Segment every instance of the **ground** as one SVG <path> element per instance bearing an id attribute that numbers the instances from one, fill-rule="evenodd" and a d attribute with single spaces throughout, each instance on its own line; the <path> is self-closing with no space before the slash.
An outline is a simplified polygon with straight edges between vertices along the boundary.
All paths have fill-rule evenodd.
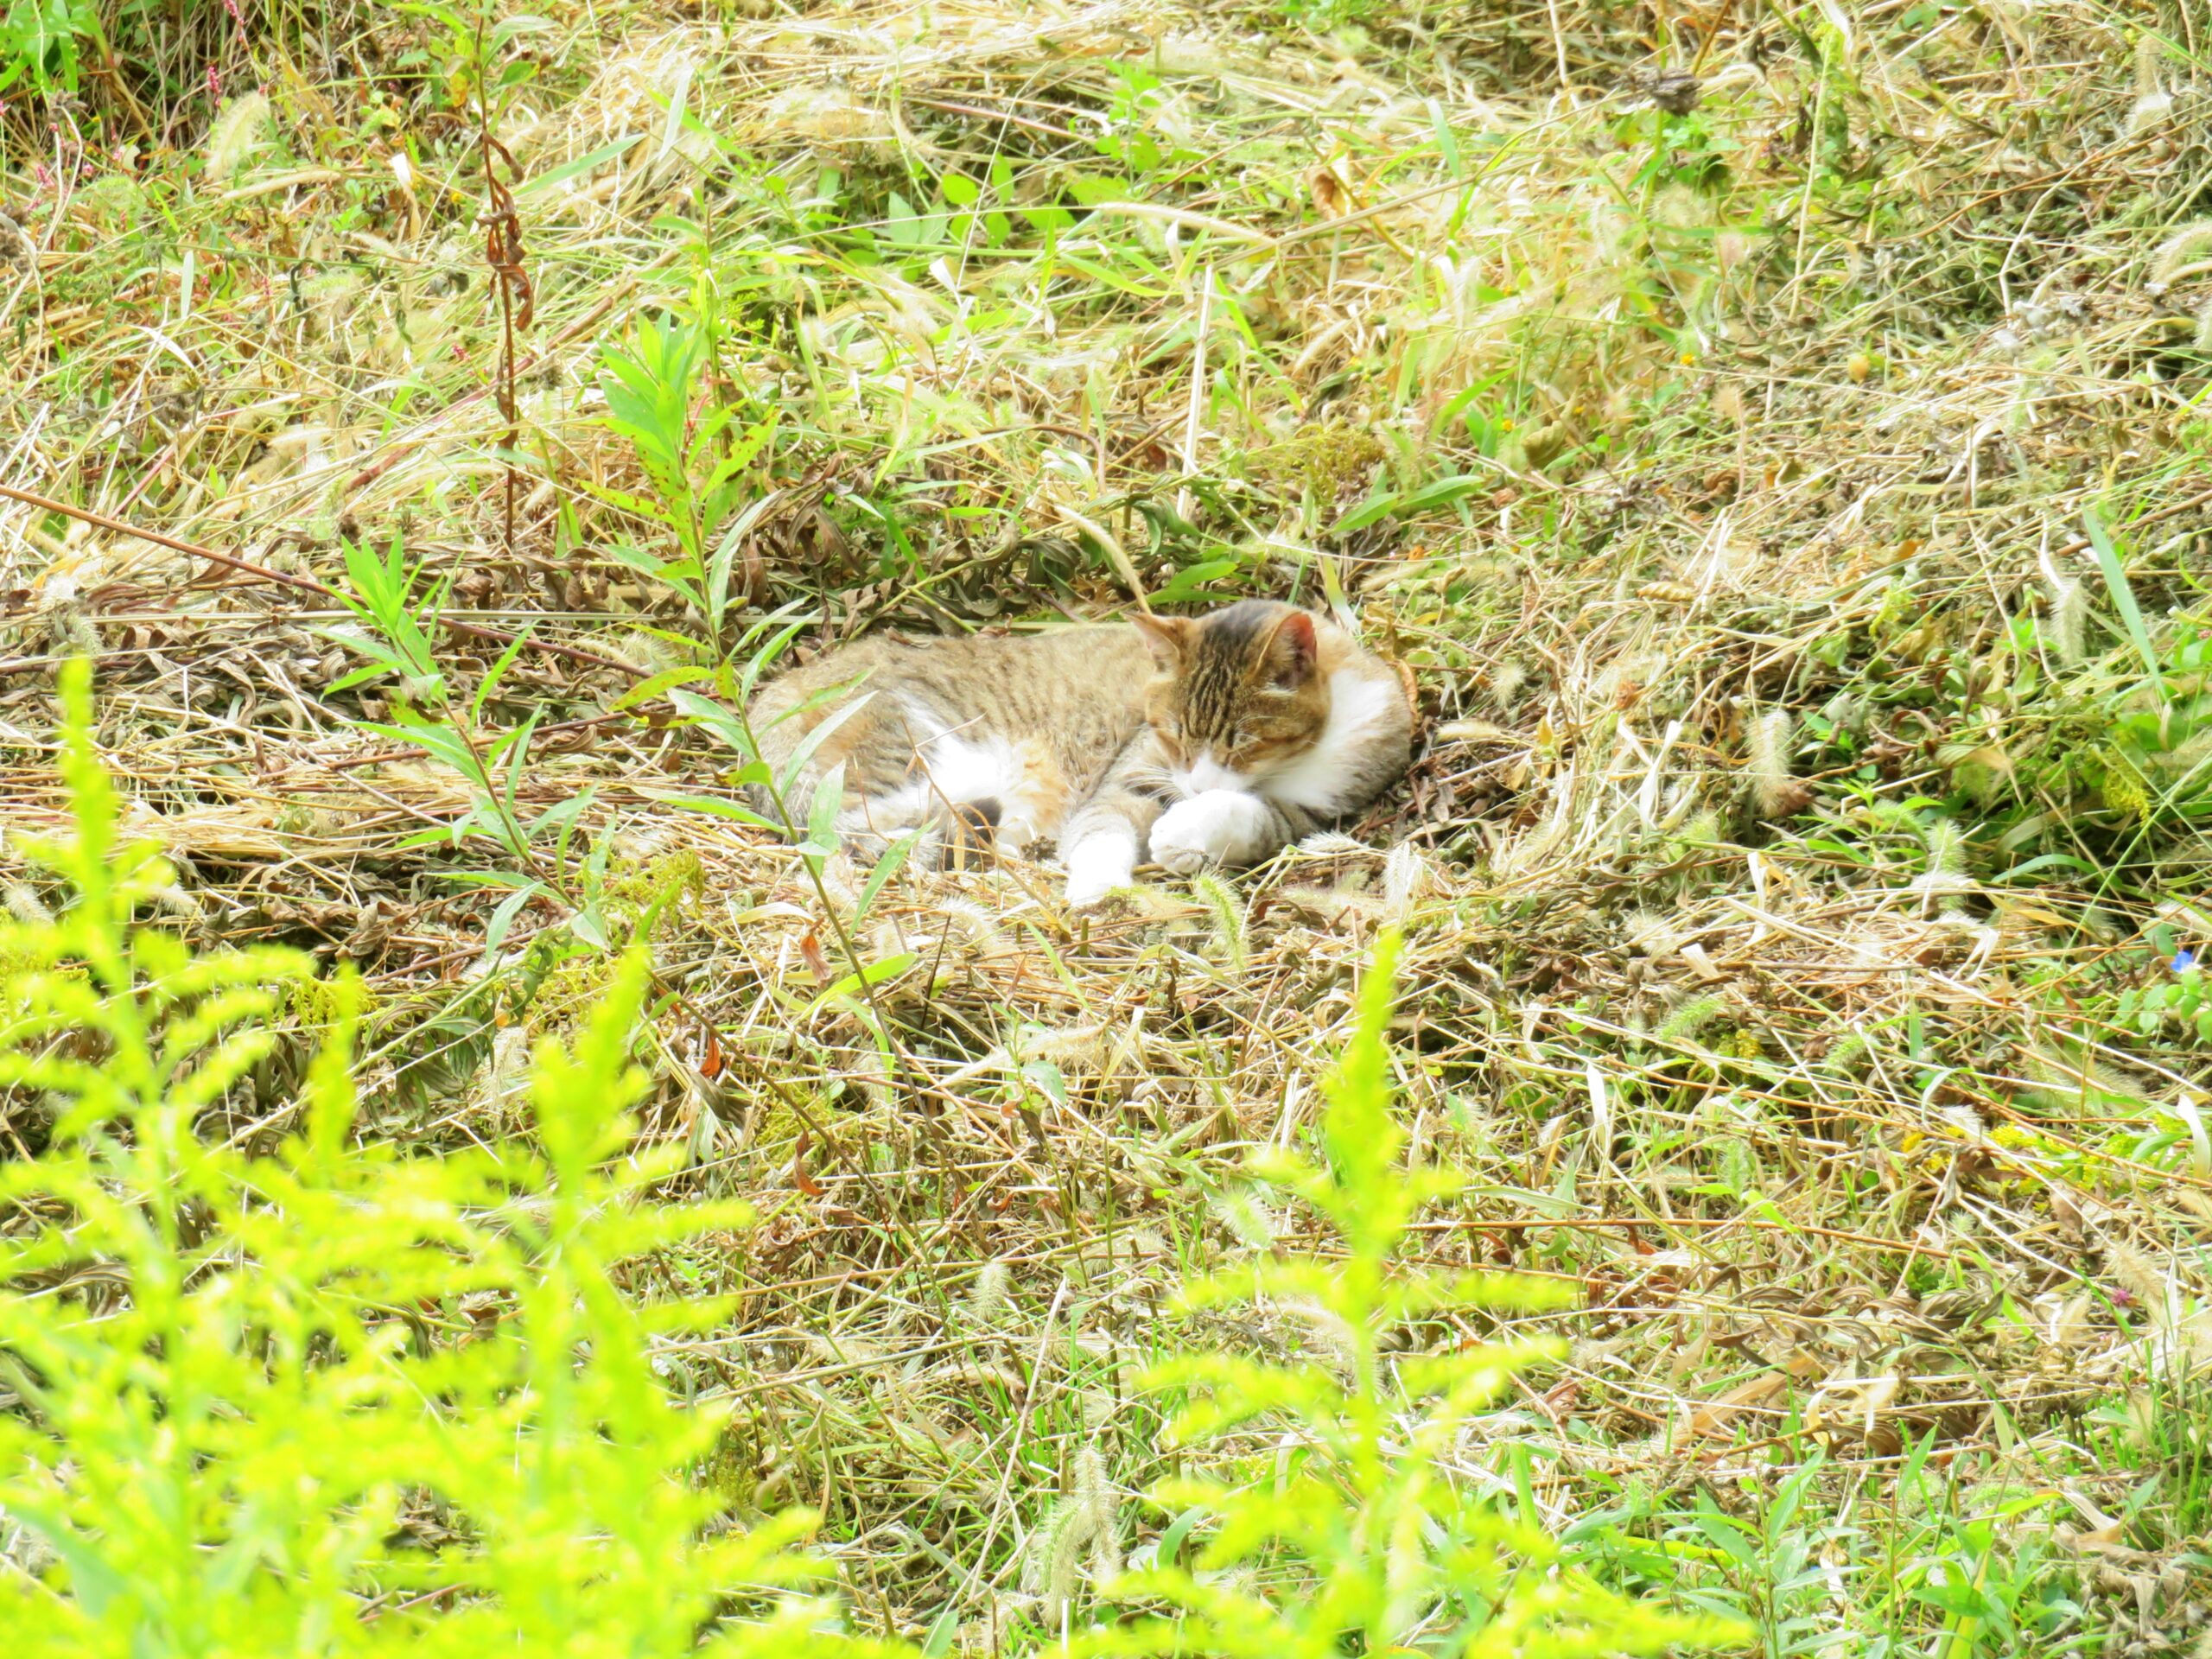
<path id="1" fill-rule="evenodd" d="M 2200 1651 L 2212 1359 L 2212 1014 L 2194 958 L 2212 939 L 2212 254 L 2200 20 L 2151 4 L 1281 5 L 755 3 L 572 7 L 535 16 L 333 5 L 249 38 L 210 7 L 145 65 L 88 53 L 76 94 L 8 105 L 0 292 L 14 393 L 0 409 L 0 717 L 10 840 L 57 822 L 55 665 L 95 656 L 104 749 L 134 817 L 179 862 L 171 920 L 201 943 L 289 942 L 359 969 L 372 993 L 365 1130 L 423 1152 L 517 1132 L 523 1038 L 573 1027 L 634 935 L 654 953 L 648 1140 L 689 1148 L 677 1190 L 752 1200 L 754 1230 L 637 1266 L 636 1296 L 741 1291 L 731 1327 L 661 1355 L 685 1395 L 746 1402 L 716 1469 L 737 1513 L 809 1502 L 862 1625 L 1016 1650 L 1089 1592 L 1038 1569 L 1074 1488 L 1145 1489 L 1170 1459 L 1125 1375 L 1169 1338 L 1161 1300 L 1184 1274 L 1296 1236 L 1238 1177 L 1249 1150 L 1302 1138 L 1379 934 L 1406 939 L 1394 1069 L 1413 1147 L 1465 1176 L 1420 1233 L 1432 1265 L 1510 1267 L 1573 1287 L 1575 1310 L 1524 1320 L 1570 1344 L 1464 1444 L 1459 1474 L 1519 1499 L 1610 1582 L 1749 1618 L 1758 1653 L 1971 1655 Z M 1249 594 L 1334 608 L 1408 671 L 1422 716 L 1413 772 L 1372 814 L 1234 880 L 1156 880 L 1125 904 L 1072 914 L 1043 867 L 869 877 L 742 822 L 742 694 L 787 626 L 799 653 L 873 629 L 1014 627 Z M 1288 1316 L 1229 1332 L 1260 1352 L 1306 1340 Z M 283 1077 L 236 1112 L 241 1134 L 282 1119 Z M 1171 1519 L 1128 1499 L 1116 1524 L 1140 1549 Z M 22 1155 L 44 1131 L 20 1102 L 3 1132 Z"/>

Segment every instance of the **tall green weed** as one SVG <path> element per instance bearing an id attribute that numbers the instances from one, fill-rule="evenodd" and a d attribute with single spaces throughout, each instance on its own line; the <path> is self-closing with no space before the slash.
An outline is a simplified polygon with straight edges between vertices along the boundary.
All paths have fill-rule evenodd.
<path id="1" fill-rule="evenodd" d="M 1494 1274 L 1421 1270 L 1401 1258 L 1421 1211 L 1459 1185 L 1451 1170 L 1400 1165 L 1408 1137 L 1392 1109 L 1386 1034 L 1394 997 L 1397 940 L 1386 937 L 1363 989 L 1357 1033 L 1331 1089 L 1314 1159 L 1282 1151 L 1255 1159 L 1250 1173 L 1311 1211 L 1336 1237 L 1338 1249 L 1272 1253 L 1185 1287 L 1186 1308 L 1242 1306 L 1262 1320 L 1294 1319 L 1306 1334 L 1294 1357 L 1266 1360 L 1217 1351 L 1190 1353 L 1153 1370 L 1148 1386 L 1188 1400 L 1170 1432 L 1188 1446 L 1264 1430 L 1265 1455 L 1221 1458 L 1205 1473 L 1166 1480 L 1150 1496 L 1174 1521 L 1154 1562 L 1112 1587 L 1117 1598 L 1164 1611 L 1076 1643 L 1084 1656 L 1235 1656 L 1241 1659 L 1335 1659 L 1347 1654 L 1423 1656 L 1427 1659 L 1596 1659 L 1725 1640 L 1737 1632 L 1716 1620 L 1680 1618 L 1613 1593 L 1568 1564 L 1531 1514 L 1511 1514 L 1450 1476 L 1452 1463 L 1480 1457 L 1474 1422 L 1522 1370 L 1556 1354 L 1548 1339 L 1474 1341 L 1397 1352 L 1394 1338 L 1408 1331 L 1468 1327 L 1458 1316 L 1559 1306 L 1556 1285 Z"/>
<path id="2" fill-rule="evenodd" d="M 715 1501 L 684 1478 L 715 1440 L 712 1413 L 677 1411 L 649 1368 L 650 1333 L 702 1325 L 724 1312 L 713 1301 L 638 1310 L 614 1287 L 620 1260 L 744 1220 L 734 1207 L 639 1202 L 663 1166 L 625 1154 L 640 1077 L 627 1061 L 644 978 L 634 959 L 572 1051 L 543 1044 L 533 1071 L 534 1142 L 429 1159 L 354 1143 L 351 995 L 344 982 L 295 1118 L 225 1137 L 213 1116 L 275 1046 L 288 999 L 312 1005 L 310 960 L 280 949 L 200 954 L 134 918 L 174 877 L 153 848 L 117 842 L 115 798 L 92 741 L 87 673 L 78 664 L 64 680 L 74 836 L 30 850 L 70 891 L 59 916 L 0 928 L 0 1087 L 41 1097 L 52 1117 L 45 1151 L 0 1167 L 0 1373 L 19 1400 L 0 1415 L 0 1519 L 31 1538 L 29 1571 L 0 1571 L 0 1623 L 17 1656 L 476 1655 L 502 1648 L 581 1655 L 807 1656 L 880 1651 L 836 1636 L 830 1607 L 800 1597 L 802 1516 L 706 1538 Z M 281 1128 L 274 1151 L 246 1149 Z"/>

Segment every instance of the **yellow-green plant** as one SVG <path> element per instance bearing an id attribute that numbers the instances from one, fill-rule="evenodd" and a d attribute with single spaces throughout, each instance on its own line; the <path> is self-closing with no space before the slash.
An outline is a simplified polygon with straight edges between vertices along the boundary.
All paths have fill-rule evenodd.
<path id="1" fill-rule="evenodd" d="M 800 1596 L 802 1516 L 705 1538 L 715 1503 L 683 1478 L 713 1445 L 712 1414 L 676 1408 L 649 1368 L 649 1334 L 717 1318 L 713 1302 L 638 1311 L 610 1280 L 617 1261 L 742 1218 L 729 1207 L 636 1203 L 662 1167 L 625 1154 L 639 1078 L 627 1059 L 644 976 L 633 959 L 572 1052 L 542 1046 L 532 1081 L 536 1142 L 434 1159 L 356 1145 L 347 1016 L 324 1039 L 298 1100 L 246 1132 L 222 1133 L 243 1078 L 276 1049 L 278 1010 L 313 969 L 306 957 L 277 949 L 200 954 L 134 917 L 173 877 L 153 848 L 118 842 L 115 800 L 91 738 L 89 675 L 80 663 L 66 673 L 64 770 L 75 804 L 74 836 L 30 851 L 70 889 L 57 915 L 0 926 L 0 1086 L 51 1114 L 43 1151 L 0 1166 L 0 1622 L 14 1659 L 385 1653 L 810 1656 L 890 1651 L 838 1636 L 830 1605 Z"/>
<path id="2" fill-rule="evenodd" d="M 1192 1564 L 1163 1558 L 1111 1586 L 1121 1600 L 1166 1605 L 1171 1613 L 1078 1637 L 1071 1649 L 1082 1655 L 1249 1656 L 1249 1659 L 1336 1659 L 1351 1653 L 1480 1659 L 1596 1659 L 1725 1638 L 1729 1626 L 1671 1615 L 1610 1592 L 1573 1568 L 1530 1517 L 1506 1516 L 1448 1475 L 1473 1420 L 1518 1371 L 1554 1354 L 1547 1340 L 1502 1341 L 1391 1357 L 1391 1334 L 1459 1310 L 1534 1309 L 1559 1302 L 1554 1286 L 1500 1275 L 1404 1270 L 1395 1259 L 1422 1209 L 1458 1185 L 1450 1171 L 1400 1166 L 1407 1136 L 1391 1111 L 1386 1039 L 1398 944 L 1386 937 L 1363 989 L 1357 1033 L 1331 1088 L 1318 1161 L 1285 1152 L 1255 1159 L 1253 1175 L 1311 1206 L 1342 1241 L 1342 1254 L 1272 1255 L 1187 1285 L 1182 1302 L 1194 1309 L 1240 1302 L 1299 1319 L 1306 1354 L 1274 1361 L 1201 1351 L 1153 1369 L 1147 1386 L 1189 1397 L 1170 1430 L 1184 1444 L 1264 1427 L 1270 1448 L 1265 1459 L 1230 1458 L 1215 1472 L 1165 1481 L 1151 1495 L 1167 1511 L 1211 1522 Z"/>

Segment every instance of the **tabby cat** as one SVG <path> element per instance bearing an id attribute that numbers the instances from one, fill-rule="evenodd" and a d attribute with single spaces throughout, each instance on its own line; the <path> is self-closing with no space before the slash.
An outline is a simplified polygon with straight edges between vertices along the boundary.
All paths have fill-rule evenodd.
<path id="1" fill-rule="evenodd" d="M 928 867 L 985 842 L 1056 844 L 1071 905 L 1087 905 L 1128 884 L 1145 858 L 1175 874 L 1257 862 L 1314 828 L 1360 810 L 1406 770 L 1412 717 L 1399 677 L 1334 622 L 1282 603 L 1246 600 L 1195 620 L 1137 616 L 1130 625 L 1074 626 L 1024 637 L 861 639 L 781 677 L 760 693 L 752 712 L 769 761 L 780 772 L 807 734 L 855 696 L 868 701 L 827 736 L 807 765 L 809 779 L 842 764 L 848 800 L 837 826 L 849 849 L 871 858 L 901 831 L 921 832 L 912 856 Z"/>

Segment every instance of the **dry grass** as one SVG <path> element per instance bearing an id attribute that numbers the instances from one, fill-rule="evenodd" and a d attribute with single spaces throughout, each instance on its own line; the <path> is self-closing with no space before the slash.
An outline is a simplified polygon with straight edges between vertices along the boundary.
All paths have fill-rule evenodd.
<path id="1" fill-rule="evenodd" d="M 742 1288 L 741 1321 L 667 1357 L 671 1379 L 750 1408 L 717 1478 L 738 1506 L 817 1503 L 863 1620 L 919 1632 L 950 1607 L 979 1648 L 1023 1646 L 1046 1603 L 1024 1551 L 1095 1445 L 1117 1488 L 1142 1488 L 1165 1455 L 1125 1376 L 1164 1337 L 1159 1300 L 1185 1268 L 1265 1241 L 1233 1178 L 1243 1149 L 1300 1135 L 1376 930 L 1408 935 L 1400 1072 L 1416 1146 L 1449 1153 L 1476 1183 L 1428 1231 L 1435 1260 L 1558 1274 L 1584 1287 L 1572 1360 L 1465 1451 L 1470 1480 L 1512 1493 L 1624 1580 L 1749 1611 L 1770 1653 L 2181 1652 L 2206 1609 L 2173 1575 L 2206 1528 L 2212 1077 L 2192 1027 L 2125 1003 L 2208 938 L 2205 491 L 2199 324 L 2212 270 L 2186 236 L 2207 148 L 2196 35 L 2107 5 L 1382 10 L 1343 22 L 1106 3 L 569 10 L 505 49 L 539 67 L 494 112 L 514 156 L 537 320 L 519 348 L 520 518 L 510 545 L 472 103 L 430 24 L 362 13 L 329 75 L 255 59 L 272 98 L 266 138 L 219 168 L 185 150 L 124 176 L 96 149 L 16 152 L 7 182 L 27 247 L 0 275 L 17 390 L 0 414 L 0 481 L 293 577 L 343 584 L 337 538 L 390 539 L 454 587 L 439 664 L 466 691 L 519 631 L 531 639 L 477 723 L 486 742 L 540 712 L 525 807 L 595 791 L 583 822 L 618 931 L 658 901 L 658 1088 L 645 1129 L 691 1147 L 690 1183 L 754 1199 L 763 1224 L 712 1258 L 639 1264 L 639 1295 Z M 729 653 L 675 594 L 606 552 L 664 537 L 599 494 L 647 487 L 628 446 L 598 426 L 597 353 L 665 308 L 717 320 L 707 396 L 782 422 L 738 565 L 743 618 L 794 603 L 817 645 L 880 623 L 930 631 L 1101 613 L 1149 592 L 1283 594 L 1347 607 L 1416 677 L 1427 741 L 1387 809 L 1234 882 L 1160 887 L 1104 917 L 1069 916 L 1041 868 L 895 880 L 849 931 L 862 960 L 913 959 L 862 998 L 834 986 L 861 878 L 665 800 L 718 791 L 729 760 L 640 681 Z M 354 662 L 327 598 L 22 502 L 0 502 L 8 834 L 50 823 L 53 663 L 97 651 L 113 764 L 191 877 L 175 908 L 207 938 L 296 940 L 359 966 L 377 992 L 376 1130 L 425 1145 L 512 1131 L 513 1031 L 565 1022 L 608 972 L 549 895 L 486 957 L 487 895 L 439 873 L 499 867 L 493 850 L 401 845 L 469 809 L 466 780 L 371 732 L 394 690 L 328 690 Z M 1699 65 L 1696 112 L 1667 117 L 1627 77 Z M 232 1128 L 281 1127 L 285 1080 L 269 1078 Z M 2130 603 L 2178 713 L 2157 720 Z M 2092 508 L 2120 535 L 2115 588 L 2084 526 Z M 1942 1559 L 2004 1611 L 1947 1603 Z M 1132 1546 L 1171 1518 L 1129 1511 Z"/>

